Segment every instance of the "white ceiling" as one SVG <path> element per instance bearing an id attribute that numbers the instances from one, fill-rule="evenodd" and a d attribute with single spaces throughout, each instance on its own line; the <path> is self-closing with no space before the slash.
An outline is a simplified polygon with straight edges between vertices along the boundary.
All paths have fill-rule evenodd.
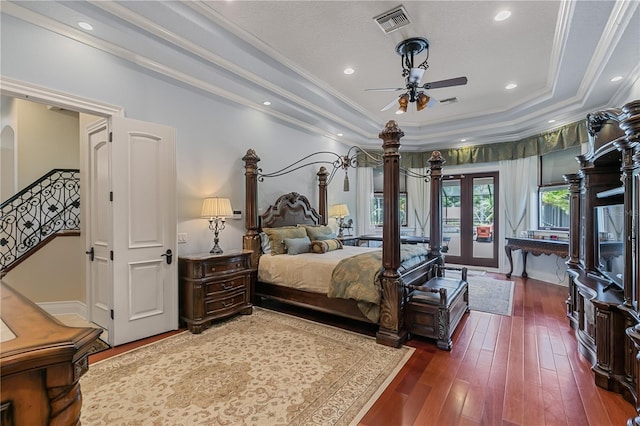
<path id="1" fill-rule="evenodd" d="M 533 1 L 192 1 L 183 2 L 127 1 L 68 2 L 2 1 L 2 13 L 6 13 L 122 57 L 155 73 L 198 89 L 206 94 L 266 112 L 287 125 L 361 146 L 380 146 L 378 134 L 388 120 L 395 119 L 406 134 L 401 143 L 409 151 L 516 140 L 585 118 L 587 112 L 614 106 L 627 99 L 634 83 L 640 78 L 640 1 Z M 404 87 L 400 57 L 395 51 L 396 44 L 409 37 L 426 37 L 430 43 L 428 67 L 422 83 L 462 76 L 468 77 L 468 85 L 429 90 L 428 94 L 437 99 L 458 98 L 458 103 L 442 104 L 417 112 L 413 103 L 406 114 L 396 116 L 394 108 L 384 112 L 379 110 L 403 92 L 365 92 L 365 88 Z M 385 35 L 372 18 L 402 4 L 412 21 L 410 25 Z M 495 22 L 492 17 L 505 8 L 513 13 L 507 21 Z M 78 20 L 92 23 L 94 31 L 84 31 L 77 26 Z M 342 73 L 347 66 L 356 69 L 352 76 Z M 519 86 L 509 91 L 503 87 L 512 81 Z M 618 74 L 624 78 L 614 84 L 609 80 Z"/>

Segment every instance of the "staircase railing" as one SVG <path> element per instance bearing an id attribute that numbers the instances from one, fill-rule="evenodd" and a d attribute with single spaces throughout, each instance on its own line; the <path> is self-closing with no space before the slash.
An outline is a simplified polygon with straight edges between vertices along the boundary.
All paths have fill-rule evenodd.
<path id="1" fill-rule="evenodd" d="M 79 231 L 80 219 L 79 170 L 67 169 L 54 169 L 0 205 L 0 271 L 6 271 L 10 266 L 15 264 L 50 237 L 57 233 L 65 231 Z"/>

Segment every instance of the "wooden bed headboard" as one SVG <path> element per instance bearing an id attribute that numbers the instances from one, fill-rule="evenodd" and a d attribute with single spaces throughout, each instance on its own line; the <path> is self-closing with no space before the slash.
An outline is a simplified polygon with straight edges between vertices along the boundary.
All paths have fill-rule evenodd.
<path id="1" fill-rule="evenodd" d="M 321 223 L 322 217 L 311 206 L 308 198 L 295 192 L 293 192 L 280 196 L 273 205 L 269 206 L 265 212 L 260 217 L 262 227 L 272 227 L 293 226 L 301 224 L 312 225 L 317 225 Z"/>

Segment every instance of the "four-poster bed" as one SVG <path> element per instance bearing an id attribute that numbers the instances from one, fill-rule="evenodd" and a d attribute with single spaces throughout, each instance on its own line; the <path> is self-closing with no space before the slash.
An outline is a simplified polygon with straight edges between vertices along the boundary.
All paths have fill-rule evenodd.
<path id="1" fill-rule="evenodd" d="M 404 135 L 395 121 L 390 121 L 379 135 L 383 142 L 382 164 L 384 175 L 384 220 L 381 259 L 382 266 L 380 274 L 376 279 L 380 287 L 379 315 L 375 321 L 363 314 L 355 300 L 331 297 L 324 294 L 289 287 L 275 283 L 265 282 L 258 277 L 253 294 L 257 303 L 262 298 L 268 298 L 341 316 L 368 322 L 377 322 L 379 327 L 376 337 L 378 343 L 398 347 L 406 341 L 408 333 L 404 323 L 404 305 L 408 286 L 420 286 L 437 275 L 441 275 L 441 268 L 444 263 L 442 255 L 441 203 L 439 199 L 441 191 L 437 186 L 441 184 L 441 165 L 444 161 L 438 152 L 433 152 L 430 173 L 432 217 L 430 247 L 418 261 L 409 266 L 403 266 L 401 262 L 406 253 L 401 249 L 399 215 L 400 138 Z M 244 157 L 246 185 L 246 214 L 245 219 L 246 233 L 243 238 L 243 248 L 253 251 L 252 262 L 260 271 L 261 245 L 261 230 L 279 228 L 291 229 L 295 233 L 295 227 L 302 225 L 315 226 L 327 225 L 327 188 L 329 173 L 323 166 L 317 174 L 319 182 L 318 211 L 314 210 L 306 197 L 295 192 L 282 195 L 260 216 L 258 212 L 257 191 L 260 171 L 257 163 L 261 160 L 251 148 Z M 292 258 L 299 256 L 286 256 Z"/>

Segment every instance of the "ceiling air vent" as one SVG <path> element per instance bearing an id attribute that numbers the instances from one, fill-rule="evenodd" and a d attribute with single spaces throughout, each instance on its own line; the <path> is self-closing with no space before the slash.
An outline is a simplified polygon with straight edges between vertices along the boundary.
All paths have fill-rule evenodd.
<path id="1" fill-rule="evenodd" d="M 447 98 L 447 99 L 440 100 L 440 103 L 448 104 L 460 102 L 459 101 L 456 96 L 451 98 Z"/>
<path id="2" fill-rule="evenodd" d="M 392 32 L 411 23 L 411 22 L 403 6 L 399 6 L 378 16 L 373 18 L 384 32 L 387 34 Z"/>

